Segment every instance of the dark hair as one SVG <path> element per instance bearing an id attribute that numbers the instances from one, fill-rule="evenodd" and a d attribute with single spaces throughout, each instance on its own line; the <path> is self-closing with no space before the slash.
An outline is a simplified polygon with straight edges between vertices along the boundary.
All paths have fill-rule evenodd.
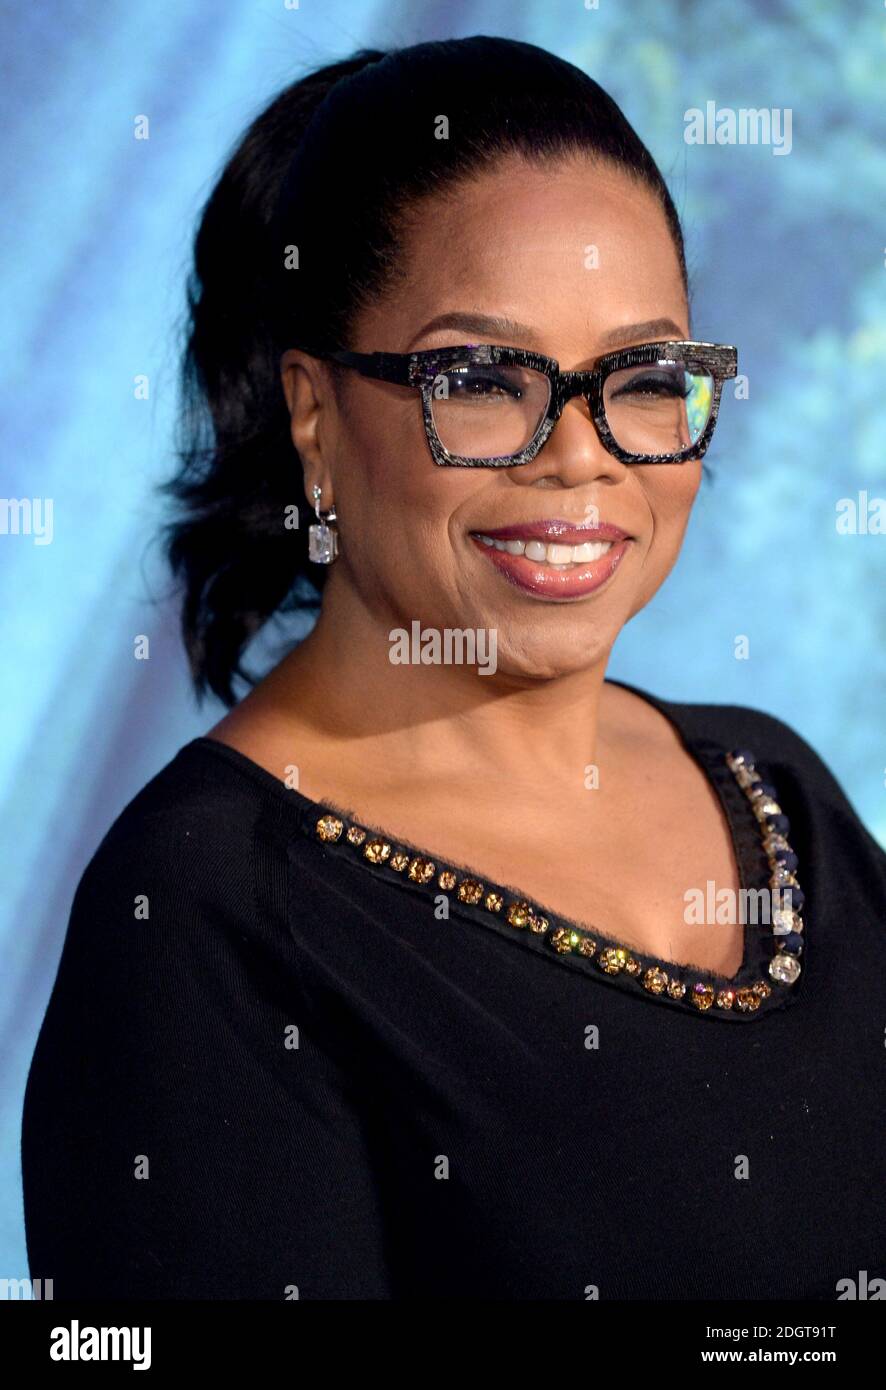
<path id="1" fill-rule="evenodd" d="M 686 282 L 685 256 L 679 218 L 663 178 L 650 154 L 613 100 L 581 69 L 534 45 L 498 37 L 473 36 L 392 50 L 362 49 L 345 61 L 322 67 L 289 86 L 253 121 L 229 160 L 202 212 L 187 293 L 187 342 L 182 360 L 177 473 L 162 489 L 179 503 L 177 516 L 165 529 L 166 555 L 183 592 L 182 630 L 197 696 L 211 690 L 228 706 L 236 702 L 232 680 L 256 681 L 241 665 L 245 647 L 272 615 L 317 610 L 326 570 L 307 561 L 306 525 L 311 519 L 279 374 L 279 357 L 288 346 L 345 347 L 356 315 L 402 274 L 401 244 L 409 213 L 423 198 L 445 190 L 510 151 L 539 162 L 574 153 L 610 161 L 653 190 L 665 213 Z M 298 270 L 286 269 L 285 253 L 297 246 Z M 286 508 L 299 507 L 297 528 L 286 526 Z M 435 138 L 435 122 L 448 118 L 448 138 Z"/>

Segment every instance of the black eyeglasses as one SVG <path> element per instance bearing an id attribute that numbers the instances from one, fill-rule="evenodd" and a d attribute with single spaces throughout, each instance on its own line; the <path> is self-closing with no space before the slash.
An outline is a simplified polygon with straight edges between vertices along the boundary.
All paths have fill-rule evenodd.
<path id="1" fill-rule="evenodd" d="M 533 460 L 547 441 L 567 402 L 577 395 L 586 397 L 600 441 L 613 456 L 625 464 L 679 463 L 704 456 L 713 435 L 724 381 L 737 373 L 736 347 L 687 341 L 667 341 L 634 346 L 601 356 L 591 370 L 561 372 L 557 360 L 532 352 L 499 345 L 468 345 L 408 353 L 332 351 L 308 353 L 354 369 L 363 375 L 420 390 L 424 423 L 432 458 L 437 465 L 465 467 L 515 467 Z"/>

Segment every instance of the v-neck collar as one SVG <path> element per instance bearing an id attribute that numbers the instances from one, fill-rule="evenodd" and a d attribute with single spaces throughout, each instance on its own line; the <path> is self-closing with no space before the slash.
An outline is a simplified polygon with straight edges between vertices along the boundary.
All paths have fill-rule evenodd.
<path id="1" fill-rule="evenodd" d="M 218 740 L 203 735 L 181 749 L 204 749 L 226 760 L 284 802 L 292 813 L 294 828 L 321 845 L 325 853 L 351 861 L 376 878 L 432 901 L 447 893 L 449 911 L 610 986 L 628 991 L 636 997 L 711 1019 L 747 1022 L 789 1005 L 801 985 L 775 982 L 768 971 L 776 949 L 770 923 L 745 920 L 742 963 L 733 977 L 648 955 L 598 930 L 593 931 L 544 906 L 515 886 L 496 883 L 473 866 L 457 864 L 365 820 L 361 820 L 330 799 L 314 800 L 293 789 L 244 754 Z M 743 904 L 753 892 L 769 894 L 773 865 L 762 843 L 764 829 L 727 759 L 731 752 L 709 739 L 688 734 L 672 706 L 625 682 L 612 680 L 652 705 L 672 724 L 685 748 L 712 785 L 728 822 Z"/>

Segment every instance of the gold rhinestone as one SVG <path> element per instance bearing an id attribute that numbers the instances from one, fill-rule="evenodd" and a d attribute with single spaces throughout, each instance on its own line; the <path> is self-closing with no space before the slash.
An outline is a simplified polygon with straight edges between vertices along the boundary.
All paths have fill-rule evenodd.
<path id="1" fill-rule="evenodd" d="M 317 821 L 316 830 L 320 839 L 327 842 L 338 840 L 342 833 L 343 823 L 340 819 L 330 814 L 325 814 Z"/>
<path id="2" fill-rule="evenodd" d="M 499 912 L 503 906 L 504 900 L 503 896 L 496 892 L 487 892 L 484 902 L 484 905 L 488 911 Z"/>
<path id="3" fill-rule="evenodd" d="M 444 870 L 439 873 L 437 882 L 440 888 L 448 891 L 455 887 L 457 877 L 455 872 Z"/>
<path id="4" fill-rule="evenodd" d="M 357 846 L 362 845 L 366 837 L 366 830 L 357 826 L 351 826 L 347 832 L 347 840 L 352 844 Z"/>
<path id="5" fill-rule="evenodd" d="M 712 986 L 698 982 L 693 988 L 691 994 L 692 1003 L 700 1010 L 705 1011 L 713 1006 L 714 1000 L 714 991 Z"/>
<path id="6" fill-rule="evenodd" d="M 625 968 L 629 954 L 623 948 L 606 948 L 598 958 L 598 964 L 605 973 L 614 974 L 618 973 Z"/>
<path id="7" fill-rule="evenodd" d="M 754 1011 L 759 1008 L 761 1000 L 759 995 L 749 988 L 741 988 L 736 993 L 736 1002 L 740 1011 Z"/>
<path id="8" fill-rule="evenodd" d="M 382 863 L 389 859 L 392 851 L 391 844 L 383 839 L 376 837 L 366 842 L 363 852 L 366 859 L 370 862 L 376 864 Z"/>
<path id="9" fill-rule="evenodd" d="M 756 994 L 762 999 L 769 997 L 772 992 L 771 986 L 767 982 L 760 980 L 751 987 Z"/>
<path id="10" fill-rule="evenodd" d="M 457 895 L 460 901 L 470 904 L 475 904 L 479 902 L 483 893 L 483 886 L 481 882 L 471 877 L 463 878 L 459 886 Z"/>
<path id="11" fill-rule="evenodd" d="M 624 967 L 626 973 L 632 976 L 638 976 L 642 968 L 641 964 L 629 954 Z"/>
<path id="12" fill-rule="evenodd" d="M 570 952 L 575 944 L 576 933 L 563 927 L 557 927 L 549 939 L 554 948 L 560 953 L 565 953 Z"/>
<path id="13" fill-rule="evenodd" d="M 667 986 L 667 992 L 669 996 L 674 999 L 681 999 L 685 996 L 686 990 L 686 986 L 684 982 L 677 979 L 671 979 Z"/>
<path id="14" fill-rule="evenodd" d="M 530 911 L 529 924 L 530 930 L 537 934 L 541 934 L 547 931 L 549 926 L 548 919 L 542 915 Z"/>
<path id="15" fill-rule="evenodd" d="M 668 985 L 668 975 L 658 967 L 652 967 L 646 970 L 643 979 L 643 985 L 650 992 L 656 994 L 660 994 L 665 991 Z"/>
<path id="16" fill-rule="evenodd" d="M 763 841 L 763 845 L 767 855 L 774 855 L 774 852 L 779 849 L 790 850 L 790 846 L 786 838 L 779 833 L 766 834 Z"/>
<path id="17" fill-rule="evenodd" d="M 722 1009 L 728 1009 L 732 1008 L 735 998 L 735 992 L 730 989 L 722 989 L 717 992 L 716 999 L 717 1006 Z"/>
<path id="18" fill-rule="evenodd" d="M 402 872 L 408 865 L 410 856 L 402 850 L 394 853 L 390 859 L 390 866 L 398 872 Z"/>
<path id="19" fill-rule="evenodd" d="M 426 883 L 433 877 L 435 866 L 433 862 L 421 857 L 414 857 L 409 865 L 408 876 L 412 881 L 420 883 Z"/>
<path id="20" fill-rule="evenodd" d="M 532 913 L 529 904 L 523 900 L 519 900 L 511 903 L 507 910 L 506 917 L 509 924 L 517 928 L 527 928 L 530 924 Z"/>
<path id="21" fill-rule="evenodd" d="M 583 936 L 578 946 L 578 953 L 591 958 L 595 953 L 597 944 L 595 940 L 587 936 Z"/>

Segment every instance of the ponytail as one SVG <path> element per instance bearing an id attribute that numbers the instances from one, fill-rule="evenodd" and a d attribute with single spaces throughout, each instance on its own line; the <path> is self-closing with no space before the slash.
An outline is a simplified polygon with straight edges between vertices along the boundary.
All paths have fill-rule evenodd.
<path id="1" fill-rule="evenodd" d="M 212 690 L 227 706 L 236 703 L 232 678 L 253 679 L 240 667 L 243 648 L 274 612 L 301 607 L 318 608 L 325 569 L 307 564 L 306 509 L 300 463 L 289 434 L 289 418 L 279 376 L 279 348 L 274 331 L 280 246 L 271 242 L 280 191 L 296 148 L 312 117 L 334 85 L 384 56 L 367 48 L 346 61 L 321 68 L 283 91 L 247 129 L 202 212 L 187 289 L 189 331 L 181 366 L 177 475 L 160 489 L 180 503 L 181 515 L 166 528 L 166 552 L 172 573 L 183 589 L 182 634 L 197 694 Z M 287 508 L 298 507 L 298 526 L 287 525 Z"/>

